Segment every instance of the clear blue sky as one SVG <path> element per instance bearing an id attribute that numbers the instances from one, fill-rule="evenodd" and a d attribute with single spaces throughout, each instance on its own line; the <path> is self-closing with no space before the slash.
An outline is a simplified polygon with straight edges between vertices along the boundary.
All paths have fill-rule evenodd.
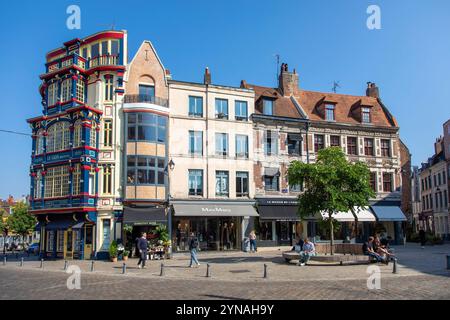
<path id="1" fill-rule="evenodd" d="M 2 99 L 0 110 L 0 129 L 31 132 L 24 119 L 42 114 L 38 91 L 39 75 L 44 72 L 45 53 L 71 39 L 85 36 L 112 27 L 128 30 L 131 57 L 144 39 L 151 40 L 164 64 L 172 73 L 175 79 L 201 81 L 204 67 L 210 66 L 214 83 L 238 86 L 241 79 L 263 85 L 275 85 L 276 69 L 275 54 L 280 54 L 282 62 L 286 62 L 300 74 L 300 87 L 309 90 L 330 91 L 333 81 L 340 81 L 339 93 L 364 94 L 367 80 L 379 84 L 382 99 L 397 119 L 401 128 L 400 135 L 412 152 L 414 164 L 418 164 L 432 154 L 435 138 L 441 134 L 443 122 L 450 118 L 450 0 L 423 1 L 403 0 L 282 1 L 215 1 L 207 0 L 155 1 L 59 1 L 12 1 L 0 11 L 1 48 L 0 60 Z M 0 132 L 0 196 L 29 194 L 29 170 L 32 138 Z M 366 9 L 372 3 L 381 7 L 382 30 L 371 30 L 366 28 Z M 74 3 L 81 7 L 81 30 L 67 30 L 66 25 L 66 7 Z"/>

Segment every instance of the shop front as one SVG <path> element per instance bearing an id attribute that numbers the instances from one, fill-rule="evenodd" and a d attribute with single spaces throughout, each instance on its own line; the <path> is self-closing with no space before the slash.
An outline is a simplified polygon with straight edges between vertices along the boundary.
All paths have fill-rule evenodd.
<path id="1" fill-rule="evenodd" d="M 300 218 L 298 214 L 298 206 L 296 198 L 257 198 L 257 207 L 259 215 L 259 219 L 255 219 L 255 228 L 257 235 L 258 245 L 263 247 L 272 246 L 292 246 L 298 238 L 303 237 L 304 233 L 304 225 L 300 222 Z"/>
<path id="2" fill-rule="evenodd" d="M 222 251 L 241 250 L 244 237 L 249 235 L 250 230 L 250 219 L 258 216 L 253 201 L 179 201 L 175 200 L 171 202 L 173 210 L 172 226 L 172 238 L 173 248 L 175 252 L 189 251 L 189 241 L 193 232 L 198 239 L 200 246 L 200 250 L 211 251 Z"/>
<path id="3" fill-rule="evenodd" d="M 404 225 L 407 219 L 403 212 L 401 211 L 400 207 L 390 204 L 383 204 L 382 202 L 371 206 L 371 208 L 376 218 L 376 224 L 374 230 L 374 234 L 379 234 L 381 237 L 386 238 L 393 244 L 398 245 L 404 244 L 404 229 Z"/>
<path id="4" fill-rule="evenodd" d="M 68 216 L 48 215 L 44 217 L 40 218 L 39 225 L 41 236 L 41 243 L 40 251 L 43 258 L 57 259 L 57 258 L 70 260 L 73 259 L 91 259 L 95 251 L 95 223 L 87 217 L 76 214 Z"/>

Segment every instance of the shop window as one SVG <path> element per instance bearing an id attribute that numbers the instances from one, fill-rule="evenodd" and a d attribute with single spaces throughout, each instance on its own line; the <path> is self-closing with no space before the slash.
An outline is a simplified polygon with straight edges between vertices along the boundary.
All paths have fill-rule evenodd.
<path id="1" fill-rule="evenodd" d="M 57 230 L 57 252 L 63 252 L 64 250 L 64 231 L 62 230 Z"/>
<path id="2" fill-rule="evenodd" d="M 103 230 L 102 237 L 102 243 L 101 250 L 106 251 L 107 249 L 108 251 L 110 246 L 111 226 L 111 220 L 109 219 L 103 219 L 102 222 L 102 232 Z"/>
<path id="3" fill-rule="evenodd" d="M 46 243 L 46 251 L 48 252 L 52 252 L 54 251 L 54 247 L 55 231 L 51 230 L 46 232 L 47 236 Z"/>
<path id="4" fill-rule="evenodd" d="M 273 223 L 275 222 L 269 221 L 260 221 L 259 224 L 259 240 L 266 241 L 272 241 L 273 239 Z"/>

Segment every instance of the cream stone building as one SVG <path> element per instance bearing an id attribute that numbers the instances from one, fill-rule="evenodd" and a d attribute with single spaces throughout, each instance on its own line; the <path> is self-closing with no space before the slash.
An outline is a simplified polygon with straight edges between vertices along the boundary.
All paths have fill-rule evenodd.
<path id="1" fill-rule="evenodd" d="M 206 69 L 203 83 L 197 83 L 169 80 L 170 117 L 169 132 L 169 157 L 172 164 L 170 171 L 170 202 L 172 210 L 172 237 L 174 244 L 174 249 L 180 251 L 187 250 L 188 239 L 191 232 L 195 233 L 199 239 L 201 248 L 208 250 L 225 250 L 240 249 L 242 239 L 248 232 L 249 217 L 257 215 L 253 205 L 253 199 L 255 192 L 253 180 L 253 131 L 250 116 L 254 110 L 254 91 L 237 87 L 222 86 L 212 84 L 210 71 Z"/>

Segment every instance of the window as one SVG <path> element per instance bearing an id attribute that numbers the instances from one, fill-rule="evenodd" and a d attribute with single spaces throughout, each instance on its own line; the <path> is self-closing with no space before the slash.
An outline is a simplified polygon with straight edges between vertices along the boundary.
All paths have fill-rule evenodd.
<path id="1" fill-rule="evenodd" d="M 101 45 L 102 51 L 102 55 L 107 55 L 109 53 L 108 50 L 108 41 L 104 41 L 101 43 L 102 47 Z"/>
<path id="2" fill-rule="evenodd" d="M 296 134 L 288 133 L 287 137 L 288 153 L 290 155 L 294 155 L 298 156 L 301 155 L 301 136 L 300 134 Z"/>
<path id="3" fill-rule="evenodd" d="M 347 137 L 347 153 L 350 155 L 357 155 L 357 138 L 355 137 Z"/>
<path id="4" fill-rule="evenodd" d="M 112 101 L 113 99 L 113 82 L 114 80 L 113 76 L 109 75 L 105 75 L 105 101 Z"/>
<path id="5" fill-rule="evenodd" d="M 248 158 L 248 136 L 244 135 L 236 135 L 236 157 L 239 158 Z"/>
<path id="6" fill-rule="evenodd" d="M 239 121 L 247 121 L 248 119 L 248 109 L 247 102 L 243 101 L 235 101 L 235 119 Z"/>
<path id="7" fill-rule="evenodd" d="M 139 84 L 139 101 L 142 102 L 154 102 L 155 100 L 155 86 L 153 85 L 147 85 Z"/>
<path id="8" fill-rule="evenodd" d="M 189 131 L 189 153 L 191 156 L 194 155 L 202 156 L 203 154 L 203 132 L 201 131 Z"/>
<path id="9" fill-rule="evenodd" d="M 61 101 L 64 102 L 71 100 L 72 94 L 72 80 L 73 79 L 69 78 L 61 82 Z"/>
<path id="10" fill-rule="evenodd" d="M 227 156 L 228 154 L 228 134 L 224 133 L 216 133 L 215 135 L 216 151 L 216 155 L 219 156 Z"/>
<path id="11" fill-rule="evenodd" d="M 390 173 L 383 173 L 383 191 L 386 192 L 392 192 L 392 174 Z"/>
<path id="12" fill-rule="evenodd" d="M 273 115 L 273 113 L 274 101 L 269 99 L 263 99 L 263 114 L 266 115 Z"/>
<path id="13" fill-rule="evenodd" d="M 324 136 L 322 135 L 314 135 L 314 149 L 316 153 L 319 151 L 319 150 L 324 149 Z"/>
<path id="14" fill-rule="evenodd" d="M 438 173 L 438 185 L 441 185 L 441 175 L 442 174 Z"/>
<path id="15" fill-rule="evenodd" d="M 325 107 L 325 119 L 328 121 L 335 121 L 335 105 L 329 104 L 328 103 Z"/>
<path id="16" fill-rule="evenodd" d="M 76 164 L 72 173 L 72 195 L 77 195 L 80 193 L 81 187 L 81 175 L 80 166 Z"/>
<path id="17" fill-rule="evenodd" d="M 88 58 L 88 51 L 87 47 L 86 47 L 82 49 L 82 57 L 86 59 Z"/>
<path id="18" fill-rule="evenodd" d="M 119 41 L 117 40 L 111 40 L 111 54 L 116 56 L 119 55 L 120 51 L 119 45 Z"/>
<path id="19" fill-rule="evenodd" d="M 376 172 L 370 172 L 370 174 L 369 183 L 371 187 L 374 192 L 377 192 L 377 187 L 376 176 L 377 176 Z"/>
<path id="20" fill-rule="evenodd" d="M 266 191 L 279 191 L 279 176 L 264 176 L 265 188 Z"/>
<path id="21" fill-rule="evenodd" d="M 63 252 L 64 250 L 64 231 L 62 230 L 56 230 L 57 240 L 57 252 Z"/>
<path id="22" fill-rule="evenodd" d="M 370 138 L 365 138 L 364 141 L 364 145 L 365 155 L 368 156 L 374 156 L 374 140 Z"/>
<path id="23" fill-rule="evenodd" d="M 362 122 L 365 123 L 369 123 L 371 122 L 370 115 L 370 108 L 364 107 L 362 109 Z"/>
<path id="24" fill-rule="evenodd" d="M 447 190 L 444 190 L 444 207 L 447 208 L 448 206 L 448 195 Z"/>
<path id="25" fill-rule="evenodd" d="M 249 193 L 248 173 L 249 172 L 236 172 L 236 196 L 239 197 L 248 197 Z"/>
<path id="26" fill-rule="evenodd" d="M 45 176 L 45 187 L 44 194 L 45 198 L 49 198 L 60 197 L 69 195 L 69 173 L 68 166 L 60 166 L 47 169 L 47 173 Z"/>
<path id="27" fill-rule="evenodd" d="M 83 79 L 79 78 L 76 81 L 76 99 L 81 102 L 84 102 L 85 100 L 85 83 Z"/>
<path id="28" fill-rule="evenodd" d="M 41 190 L 42 192 L 42 179 L 41 170 L 37 170 L 36 172 L 36 176 L 34 178 L 33 193 L 33 197 L 34 199 L 38 199 L 42 197 Z"/>
<path id="29" fill-rule="evenodd" d="M 333 147 L 340 147 L 340 136 L 330 136 L 330 146 Z"/>
<path id="30" fill-rule="evenodd" d="M 111 230 L 111 220 L 109 219 L 102 219 L 102 243 L 101 250 L 107 250 L 110 248 Z"/>
<path id="31" fill-rule="evenodd" d="M 99 43 L 98 43 L 91 45 L 91 59 L 96 58 L 99 56 Z"/>
<path id="32" fill-rule="evenodd" d="M 189 116 L 196 117 L 203 117 L 203 97 L 189 96 Z"/>
<path id="33" fill-rule="evenodd" d="M 301 184 L 297 184 L 293 185 L 289 184 L 289 191 L 292 192 L 302 192 L 303 190 L 303 183 L 299 183 Z"/>
<path id="34" fill-rule="evenodd" d="M 96 127 L 97 129 L 97 123 L 94 121 L 91 122 L 90 135 L 90 143 L 89 145 L 94 148 L 97 148 L 96 141 L 97 143 L 97 132 Z"/>
<path id="35" fill-rule="evenodd" d="M 48 87 L 47 102 L 47 106 L 51 106 L 55 105 L 58 101 L 58 82 L 52 82 Z"/>
<path id="36" fill-rule="evenodd" d="M 107 165 L 103 167 L 103 194 L 107 194 L 107 195 L 111 194 L 112 190 L 112 181 L 111 166 L 109 165 Z"/>
<path id="37" fill-rule="evenodd" d="M 74 129 L 73 146 L 74 148 L 82 146 L 82 124 L 81 120 L 77 120 L 74 125 Z"/>
<path id="38" fill-rule="evenodd" d="M 188 170 L 189 174 L 189 195 L 192 196 L 203 196 L 203 170 Z"/>
<path id="39" fill-rule="evenodd" d="M 36 138 L 35 153 L 38 154 L 42 154 L 44 151 L 44 146 L 45 140 L 43 134 L 43 130 L 41 129 L 39 130 L 38 130 L 36 134 Z"/>
<path id="40" fill-rule="evenodd" d="M 275 132 L 270 130 L 266 130 L 264 134 L 265 134 L 265 142 L 264 146 L 266 155 L 274 155 L 278 154 L 278 134 Z"/>
<path id="41" fill-rule="evenodd" d="M 215 114 L 216 118 L 221 119 L 228 119 L 228 101 L 229 100 L 216 98 L 215 101 Z"/>
<path id="42" fill-rule="evenodd" d="M 47 252 L 53 252 L 54 248 L 55 231 L 53 230 L 49 231 L 46 231 L 47 236 L 46 249 Z"/>
<path id="43" fill-rule="evenodd" d="M 89 173 L 89 195 L 93 196 L 96 195 L 96 173 L 94 169 L 92 169 Z"/>
<path id="44" fill-rule="evenodd" d="M 229 175 L 228 171 L 216 171 L 216 196 L 228 196 L 229 194 Z"/>
<path id="45" fill-rule="evenodd" d="M 104 147 L 112 147 L 112 120 L 105 120 L 104 123 L 104 139 L 103 143 Z"/>
<path id="46" fill-rule="evenodd" d="M 127 185 L 165 185 L 165 173 L 164 171 L 166 166 L 165 159 L 163 158 L 148 156 L 127 156 Z"/>
<path id="47" fill-rule="evenodd" d="M 381 142 L 381 155 L 384 157 L 390 157 L 390 140 L 382 139 Z"/>
<path id="48" fill-rule="evenodd" d="M 69 126 L 70 126 L 69 122 L 65 121 L 60 121 L 50 126 L 47 131 L 47 135 L 46 140 L 47 144 L 46 151 L 48 152 L 52 152 L 69 149 L 70 135 Z"/>
<path id="49" fill-rule="evenodd" d="M 127 129 L 128 141 L 143 141 L 161 143 L 165 143 L 166 137 L 167 117 L 157 115 L 150 113 L 129 113 L 127 119 L 128 117 L 128 125 Z"/>

